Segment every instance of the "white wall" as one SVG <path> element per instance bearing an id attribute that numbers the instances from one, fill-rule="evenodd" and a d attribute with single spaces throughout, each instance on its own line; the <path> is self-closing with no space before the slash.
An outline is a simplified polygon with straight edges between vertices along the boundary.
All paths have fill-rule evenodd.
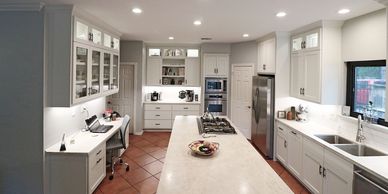
<path id="1" fill-rule="evenodd" d="M 380 60 L 386 58 L 386 43 L 387 36 L 386 21 L 387 19 L 386 15 L 386 11 L 387 10 L 384 9 L 374 12 L 361 16 L 345 21 L 345 22 L 342 28 L 342 46 L 343 60 L 347 61 Z"/>
<path id="2" fill-rule="evenodd" d="M 87 113 L 83 111 L 83 107 L 87 108 L 89 112 L 89 116 L 96 115 L 101 118 L 106 106 L 105 97 L 102 97 L 82 104 L 70 107 L 46 107 L 44 110 L 44 148 L 47 148 L 56 143 L 60 141 L 64 132 L 66 135 L 66 137 L 70 137 L 81 131 L 81 129 L 85 127 L 85 121 L 84 121 L 87 117 Z"/>
<path id="3" fill-rule="evenodd" d="M 1 90 L 0 99 L 0 106 L 2 109 L 0 116 L 1 133 L 0 138 L 0 193 L 9 194 L 17 194 L 22 193 L 39 194 L 43 193 L 43 112 L 44 100 L 44 16 L 43 11 L 38 10 L 34 11 L 0 11 L 0 54 L 0 86 Z"/>

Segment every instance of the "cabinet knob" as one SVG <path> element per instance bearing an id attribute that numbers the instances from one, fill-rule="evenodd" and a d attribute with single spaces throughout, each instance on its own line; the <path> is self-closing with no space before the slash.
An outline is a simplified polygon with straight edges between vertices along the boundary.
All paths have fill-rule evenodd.
<path id="1" fill-rule="evenodd" d="M 284 141 L 284 147 L 287 148 L 287 141 Z"/>
<path id="2" fill-rule="evenodd" d="M 319 174 L 322 175 L 322 167 L 323 166 L 319 165 Z"/>
<path id="3" fill-rule="evenodd" d="M 266 70 L 266 64 L 263 64 L 263 70 Z"/>

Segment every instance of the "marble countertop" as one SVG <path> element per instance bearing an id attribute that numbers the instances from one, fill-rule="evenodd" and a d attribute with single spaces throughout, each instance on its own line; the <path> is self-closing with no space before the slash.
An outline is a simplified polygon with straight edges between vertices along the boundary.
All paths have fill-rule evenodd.
<path id="1" fill-rule="evenodd" d="M 320 125 L 310 121 L 311 122 L 304 123 L 282 119 L 276 119 L 281 123 L 297 131 L 298 131 L 306 137 L 311 139 L 318 143 L 324 147 L 329 150 L 348 161 L 360 167 L 369 172 L 374 174 L 383 180 L 388 182 L 388 156 L 364 157 L 360 157 L 352 155 L 338 148 L 333 145 L 326 142 L 315 136 L 317 134 L 338 134 L 335 130 L 328 128 L 324 127 Z M 355 138 L 353 141 L 355 142 Z"/>
<path id="2" fill-rule="evenodd" d="M 145 101 L 144 104 L 191 104 L 195 105 L 199 104 L 198 105 L 202 103 L 199 101 L 187 102 L 184 100 L 162 100 L 160 101 Z"/>
<path id="3" fill-rule="evenodd" d="M 217 135 L 216 137 L 206 138 L 207 141 L 212 141 L 220 143 L 220 147 L 219 152 L 210 157 L 193 156 L 187 145 L 195 140 L 204 139 L 199 135 L 196 116 L 177 116 L 175 120 L 158 188 L 157 194 L 236 194 L 250 194 L 293 193 L 285 183 L 259 154 L 237 128 L 237 135 Z"/>

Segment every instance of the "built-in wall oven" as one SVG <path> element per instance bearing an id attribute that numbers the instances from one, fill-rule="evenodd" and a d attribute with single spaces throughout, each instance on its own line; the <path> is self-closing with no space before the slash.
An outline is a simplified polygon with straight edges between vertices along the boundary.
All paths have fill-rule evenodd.
<path id="1" fill-rule="evenodd" d="M 227 94 L 223 93 L 217 93 L 219 94 L 213 93 L 215 94 L 205 94 L 205 108 L 214 115 L 218 116 L 223 115 L 227 115 Z"/>
<path id="2" fill-rule="evenodd" d="M 227 91 L 227 78 L 206 78 L 205 81 L 205 93 L 226 93 Z"/>

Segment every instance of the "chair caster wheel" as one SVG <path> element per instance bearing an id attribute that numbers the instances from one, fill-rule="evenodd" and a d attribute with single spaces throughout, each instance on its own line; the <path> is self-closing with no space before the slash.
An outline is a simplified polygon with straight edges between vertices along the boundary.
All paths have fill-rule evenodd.
<path id="1" fill-rule="evenodd" d="M 109 178 L 109 180 L 112 180 L 113 179 L 113 175 L 110 175 Z"/>
<path id="2" fill-rule="evenodd" d="M 129 171 L 129 166 L 127 166 L 126 169 L 126 171 Z"/>

